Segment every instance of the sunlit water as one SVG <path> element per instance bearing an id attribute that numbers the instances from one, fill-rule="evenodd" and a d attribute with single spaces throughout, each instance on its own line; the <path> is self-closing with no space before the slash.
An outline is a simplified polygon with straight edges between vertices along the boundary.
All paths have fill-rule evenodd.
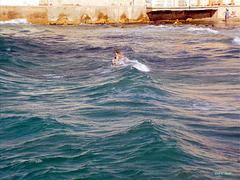
<path id="1" fill-rule="evenodd" d="M 239 116 L 240 112 L 239 97 L 239 81 L 240 29 L 217 28 L 213 29 L 186 25 L 182 26 L 162 25 L 137 25 L 125 26 L 91 25 L 69 26 L 44 26 L 28 25 L 23 22 L 15 24 L 12 22 L 0 24 L 0 53 L 1 59 L 0 78 L 1 86 L 0 157 L 1 162 L 0 169 L 1 179 L 220 179 L 239 179 Z M 116 67 L 111 64 L 117 48 L 129 59 L 120 61 L 120 66 Z"/>

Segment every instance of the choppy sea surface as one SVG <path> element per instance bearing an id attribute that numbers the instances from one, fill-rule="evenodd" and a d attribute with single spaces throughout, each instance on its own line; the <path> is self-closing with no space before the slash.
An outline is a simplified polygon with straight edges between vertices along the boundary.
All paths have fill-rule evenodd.
<path id="1" fill-rule="evenodd" d="M 223 28 L 185 25 L 181 26 L 163 25 L 113 25 L 46 26 L 30 25 L 24 21 L 0 23 L 0 82 L 1 86 L 0 103 L 0 171 L 1 179 L 139 179 L 240 179 L 240 129 L 239 125 L 240 105 L 240 28 Z M 120 66 L 116 67 L 111 64 L 117 48 L 128 60 L 120 60 Z"/>

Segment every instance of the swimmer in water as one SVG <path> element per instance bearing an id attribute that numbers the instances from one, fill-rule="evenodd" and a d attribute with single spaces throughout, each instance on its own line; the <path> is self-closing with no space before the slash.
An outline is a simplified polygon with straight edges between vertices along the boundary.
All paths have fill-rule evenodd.
<path id="1" fill-rule="evenodd" d="M 125 59 L 128 59 L 126 57 L 120 54 L 120 50 L 116 50 L 116 54 L 114 60 L 114 64 L 115 66 L 119 65 L 119 57 L 121 57 Z"/>

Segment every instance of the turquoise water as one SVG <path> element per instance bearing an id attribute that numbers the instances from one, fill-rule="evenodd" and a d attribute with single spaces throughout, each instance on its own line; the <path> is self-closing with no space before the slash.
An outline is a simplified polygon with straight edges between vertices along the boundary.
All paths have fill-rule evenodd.
<path id="1" fill-rule="evenodd" d="M 193 26 L 150 25 L 132 26 L 119 25 L 115 26 L 99 25 L 59 26 L 39 26 L 35 25 L 3 23 L 0 27 L 0 52 L 1 60 L 0 71 L 1 93 L 0 149 L 1 159 L 0 171 L 1 179 L 188 179 L 238 179 L 240 174 L 239 163 L 239 136 L 240 92 L 239 81 L 240 29 L 217 28 L 213 29 Z M 115 49 L 119 49 L 129 60 L 121 60 L 119 68 L 112 66 Z"/>

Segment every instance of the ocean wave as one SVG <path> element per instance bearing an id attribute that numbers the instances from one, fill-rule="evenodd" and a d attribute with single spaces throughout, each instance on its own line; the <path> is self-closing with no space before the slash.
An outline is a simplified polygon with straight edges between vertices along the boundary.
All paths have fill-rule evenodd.
<path id="1" fill-rule="evenodd" d="M 218 32 L 219 31 L 208 28 L 197 28 L 191 27 L 187 29 L 188 30 L 186 31 L 195 32 L 198 34 L 203 34 L 210 33 L 217 34 Z"/>
<path id="2" fill-rule="evenodd" d="M 149 25 L 144 27 L 143 26 L 140 30 L 147 30 L 152 32 L 156 32 L 158 31 L 166 33 L 166 32 L 177 33 L 191 34 L 196 35 L 216 34 L 220 33 L 219 32 L 219 31 L 209 28 L 199 27 L 191 27 L 187 25 L 180 26 L 166 25 Z"/>
<path id="3" fill-rule="evenodd" d="M 13 25 L 21 25 L 28 24 L 28 23 L 27 19 L 12 19 L 14 20 L 6 21 L 0 21 L 0 25 L 10 25 L 8 24 Z"/>
<path id="4" fill-rule="evenodd" d="M 126 59 L 128 60 L 119 60 L 119 64 L 123 66 L 130 66 L 140 71 L 145 72 L 150 72 L 150 68 L 146 66 L 147 65 L 141 63 L 137 60 L 132 60 Z"/>
<path id="5" fill-rule="evenodd" d="M 148 25 L 140 28 L 139 31 L 144 30 L 150 31 L 154 31 L 169 32 L 178 32 L 178 31 L 183 29 L 183 27 L 181 26 L 163 25 L 162 24 L 160 25 Z"/>
<path id="6" fill-rule="evenodd" d="M 235 36 L 232 42 L 237 45 L 240 45 L 240 39 L 237 35 L 236 38 Z"/>
<path id="7" fill-rule="evenodd" d="M 60 79 L 64 78 L 64 76 L 53 74 L 45 74 L 42 76 L 52 79 L 50 78 L 55 79 Z"/>
<path id="8" fill-rule="evenodd" d="M 47 179 L 51 178 L 80 179 L 191 179 L 216 179 L 220 176 L 214 176 L 214 172 L 224 169 L 233 173 L 230 178 L 237 179 L 238 155 L 238 142 L 239 130 L 237 122 L 239 116 L 238 95 L 238 78 L 237 63 L 238 49 L 235 44 L 239 41 L 238 30 L 234 32 L 219 29 L 219 34 L 214 34 L 207 27 L 184 25 L 176 27 L 170 25 L 152 26 L 130 26 L 126 28 L 93 26 L 88 28 L 73 26 L 60 27 L 52 26 L 37 26 L 7 25 L 1 27 L 1 57 L 0 80 L 2 84 L 1 103 L 1 111 L 2 115 L 0 128 L 1 140 L 1 179 Z M 110 64 L 116 48 L 125 53 L 129 60 L 119 60 L 124 64 L 117 67 Z M 150 69 L 150 73 L 143 72 Z"/>

